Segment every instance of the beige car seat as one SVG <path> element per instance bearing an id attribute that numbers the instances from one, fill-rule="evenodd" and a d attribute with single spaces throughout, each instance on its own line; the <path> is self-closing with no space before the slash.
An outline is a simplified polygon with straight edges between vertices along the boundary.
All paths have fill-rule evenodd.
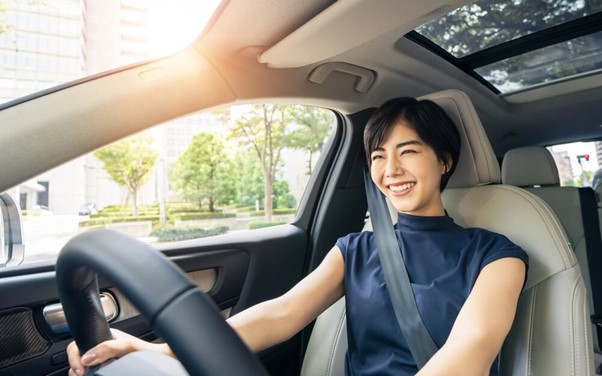
<path id="1" fill-rule="evenodd" d="M 530 260 L 528 279 L 519 299 L 516 319 L 501 351 L 500 375 L 508 376 L 539 375 L 543 376 L 594 375 L 593 351 L 586 291 L 580 269 L 567 237 L 556 216 L 545 202 L 536 196 L 520 188 L 500 184 L 500 168 L 472 103 L 464 93 L 454 90 L 447 90 L 422 97 L 432 100 L 444 108 L 458 126 L 462 139 L 462 149 L 457 169 L 443 194 L 444 206 L 455 222 L 465 227 L 480 227 L 503 234 L 520 246 L 529 254 Z M 344 357 L 347 346 L 344 297 L 320 316 L 316 322 L 306 353 L 301 374 L 306 376 L 329 375 L 344 375 Z"/>
<path id="2" fill-rule="evenodd" d="M 602 243 L 598 215 L 598 205 L 594 190 L 589 187 L 577 187 L 561 186 L 559 173 L 551 152 L 544 147 L 523 147 L 510 150 L 506 153 L 502 164 L 501 177 L 503 183 L 520 187 L 536 195 L 545 201 L 554 211 L 566 232 L 581 269 L 588 293 L 590 312 L 600 315 L 602 311 Z M 594 351 L 600 353 L 601 329 L 591 322 Z"/>

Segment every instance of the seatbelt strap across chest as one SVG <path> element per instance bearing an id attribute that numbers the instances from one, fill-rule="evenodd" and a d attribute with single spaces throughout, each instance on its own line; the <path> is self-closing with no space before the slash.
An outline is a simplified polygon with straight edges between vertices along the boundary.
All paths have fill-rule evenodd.
<path id="1" fill-rule="evenodd" d="M 381 193 L 371 180 L 369 172 L 366 170 L 364 174 L 364 180 L 369 210 L 380 261 L 389 295 L 398 321 L 411 353 L 419 369 L 423 367 L 438 349 L 424 325 L 417 308 L 407 271 L 391 221 L 387 205 Z"/>

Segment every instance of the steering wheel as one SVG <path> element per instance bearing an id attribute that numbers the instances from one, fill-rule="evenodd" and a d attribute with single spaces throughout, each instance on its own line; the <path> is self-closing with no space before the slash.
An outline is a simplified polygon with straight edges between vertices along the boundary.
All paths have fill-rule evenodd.
<path id="1" fill-rule="evenodd" d="M 82 354 L 98 344 L 112 337 L 100 303 L 97 273 L 108 280 L 122 292 L 167 342 L 178 359 L 191 375 L 268 375 L 255 355 L 251 353 L 234 331 L 226 322 L 213 301 L 198 289 L 196 285 L 183 274 L 180 269 L 162 254 L 144 243 L 119 232 L 103 229 L 85 232 L 71 239 L 63 248 L 58 257 L 56 267 L 56 278 L 60 298 L 70 330 Z"/>

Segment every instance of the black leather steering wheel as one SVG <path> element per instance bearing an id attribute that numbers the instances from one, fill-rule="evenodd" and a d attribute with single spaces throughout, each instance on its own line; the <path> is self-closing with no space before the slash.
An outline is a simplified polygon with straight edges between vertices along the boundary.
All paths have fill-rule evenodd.
<path id="1" fill-rule="evenodd" d="M 82 354 L 99 343 L 111 338 L 109 327 L 104 317 L 99 297 L 97 273 L 109 281 L 122 292 L 167 342 L 187 371 L 192 375 L 267 375 L 265 369 L 226 322 L 214 303 L 167 258 L 149 246 L 124 234 L 110 230 L 94 230 L 80 234 L 69 241 L 60 252 L 56 266 L 56 278 L 60 297 L 70 330 Z"/>

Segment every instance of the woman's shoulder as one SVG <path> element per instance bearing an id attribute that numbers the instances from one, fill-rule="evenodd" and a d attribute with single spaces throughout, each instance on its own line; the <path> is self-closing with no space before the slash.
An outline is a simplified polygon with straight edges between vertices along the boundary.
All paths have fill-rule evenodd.
<path id="1" fill-rule="evenodd" d="M 506 236 L 503 234 L 482 228 L 474 228 L 467 228 L 471 235 L 472 239 L 472 244 L 479 249 L 483 257 L 483 266 L 488 263 L 497 259 L 507 257 L 513 257 L 521 259 L 528 265 L 528 254 L 518 245 Z"/>
<path id="2" fill-rule="evenodd" d="M 359 231 L 361 232 L 356 232 L 350 233 L 341 237 L 337 240 L 337 244 L 342 243 L 345 247 L 349 244 L 355 244 L 367 241 L 368 240 L 373 236 L 373 232 L 371 231 Z"/>
<path id="3" fill-rule="evenodd" d="M 347 258 L 348 253 L 352 252 L 356 252 L 359 250 L 370 249 L 372 244 L 373 235 L 373 231 L 362 231 L 360 232 L 356 232 L 350 233 L 342 237 L 337 240 L 336 245 L 341 251 L 344 258 Z"/>

